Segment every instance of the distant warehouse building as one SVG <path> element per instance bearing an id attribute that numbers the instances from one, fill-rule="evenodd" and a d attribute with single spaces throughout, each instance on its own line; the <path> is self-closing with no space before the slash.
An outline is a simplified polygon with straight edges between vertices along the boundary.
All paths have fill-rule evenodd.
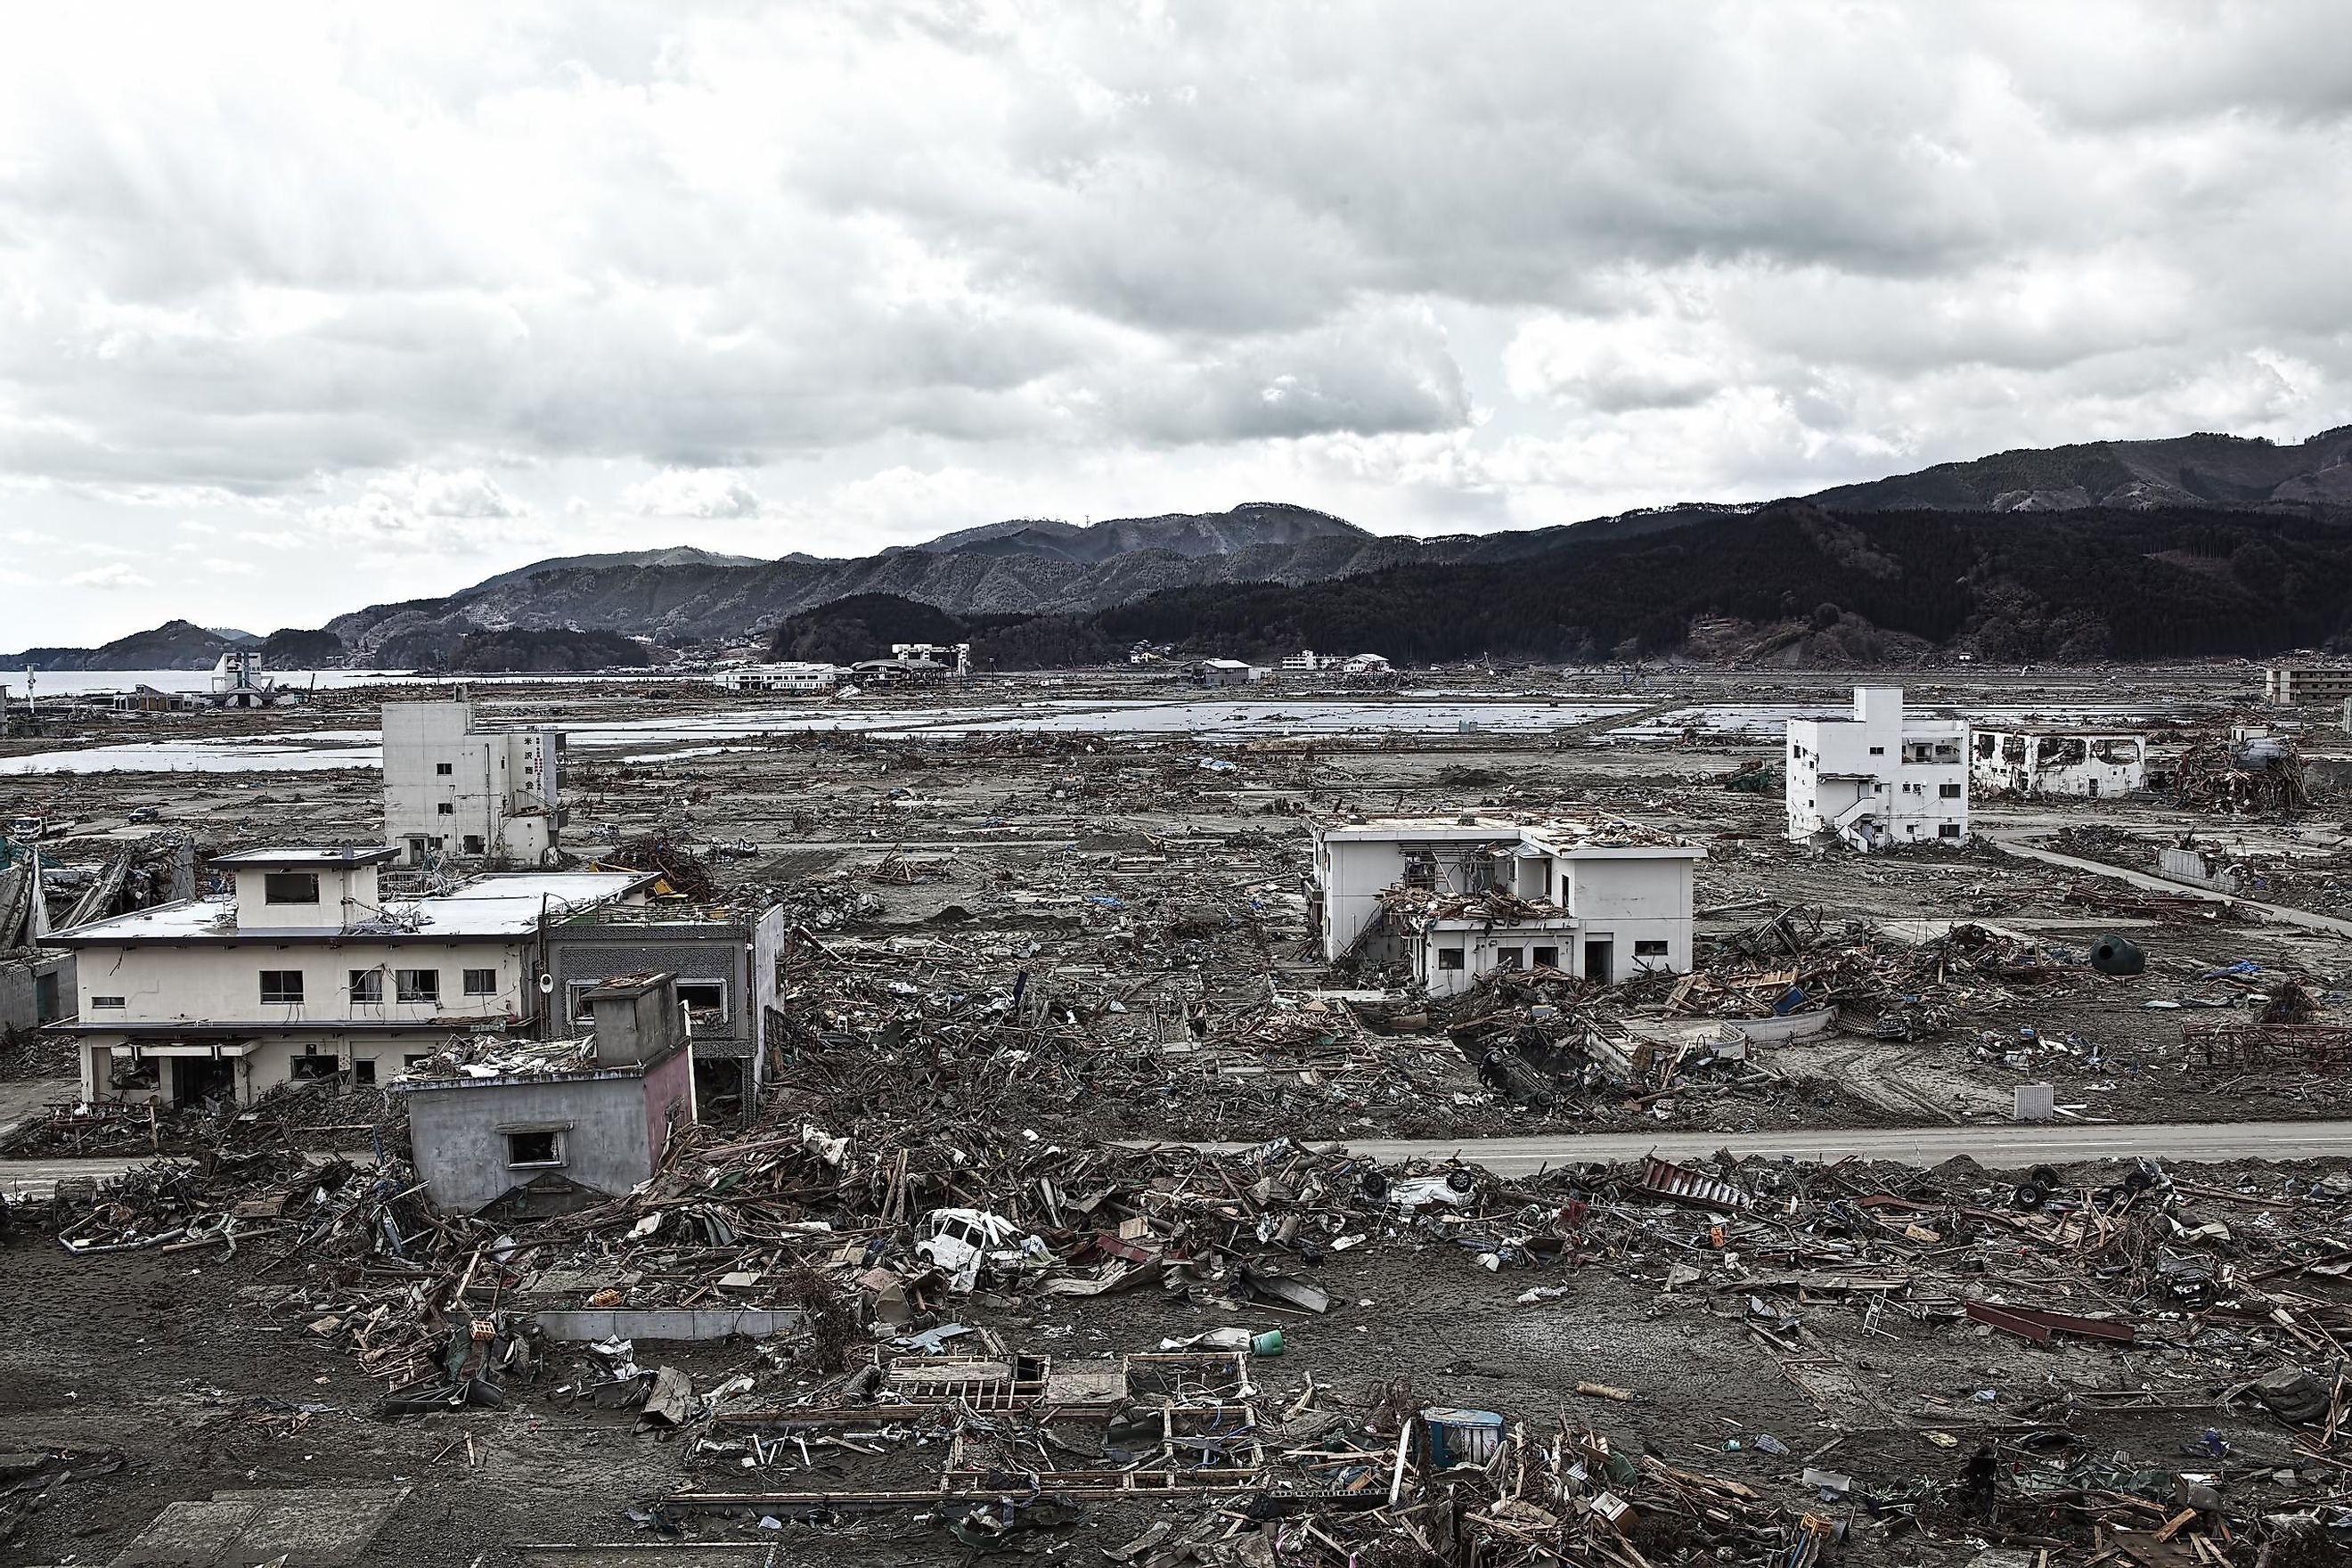
<path id="1" fill-rule="evenodd" d="M 839 681 L 842 672 L 832 664 L 784 662 L 735 667 L 720 670 L 712 678 L 719 689 L 733 692 L 769 692 L 793 695 L 813 695 L 830 691 Z"/>

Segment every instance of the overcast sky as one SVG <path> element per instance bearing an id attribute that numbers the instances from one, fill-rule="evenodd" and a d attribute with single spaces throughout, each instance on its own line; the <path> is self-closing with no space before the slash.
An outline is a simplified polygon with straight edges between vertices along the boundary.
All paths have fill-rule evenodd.
<path id="1" fill-rule="evenodd" d="M 0 27 L 0 647 L 100 641 L 177 616 L 264 632 L 377 601 L 439 593 L 543 555 L 684 542 L 751 554 L 852 554 L 1004 516 L 1098 518 L 1284 499 L 1417 533 L 1549 524 L 1684 499 L 1761 499 L 2011 447 L 2211 429 L 2294 439 L 2352 419 L 2352 31 L 2341 5 L 1843 5 L 985 4 L 432 5 L 17 6 Z"/>

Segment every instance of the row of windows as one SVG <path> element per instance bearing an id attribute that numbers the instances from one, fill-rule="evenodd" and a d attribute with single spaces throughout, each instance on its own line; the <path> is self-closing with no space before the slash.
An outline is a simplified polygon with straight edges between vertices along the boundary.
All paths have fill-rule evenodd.
<path id="1" fill-rule="evenodd" d="M 404 1003 L 436 1003 L 442 998 L 442 973 L 436 969 L 398 969 L 394 972 L 395 999 Z M 259 971 L 260 999 L 264 1004 L 298 1005 L 306 1001 L 306 975 L 302 970 L 277 971 Z M 349 971 L 348 999 L 353 1004 L 380 1005 L 383 1000 L 384 971 L 380 968 Z M 499 994 L 499 972 L 494 968 L 469 968 L 462 971 L 462 994 L 472 998 Z M 93 1005 L 101 1005 L 115 999 L 93 998 Z"/>
<path id="2" fill-rule="evenodd" d="M 1523 958 L 1535 969 L 1559 969 L 1559 951 L 1556 946 L 1539 945 L 1526 950 L 1514 946 L 1499 947 L 1495 952 L 1495 966 L 1497 970 L 1516 971 L 1521 968 Z M 1654 960 L 1662 963 L 1669 957 L 1669 945 L 1666 941 L 1644 939 L 1633 942 L 1633 953 L 1637 961 Z M 1465 950 L 1457 947 L 1441 947 L 1436 950 L 1438 969 L 1457 971 L 1465 968 Z"/>

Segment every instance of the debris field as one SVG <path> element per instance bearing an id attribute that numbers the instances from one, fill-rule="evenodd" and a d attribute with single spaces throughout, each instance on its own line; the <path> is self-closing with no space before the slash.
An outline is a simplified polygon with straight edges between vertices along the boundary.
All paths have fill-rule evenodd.
<path id="1" fill-rule="evenodd" d="M 1161 1565 L 1880 1563 L 2317 1564 L 2352 1553 L 2352 1175 L 2341 1161 L 2197 1164 L 2166 1152 L 2010 1167 L 1742 1154 L 1764 1134 L 2008 1127 L 2020 1089 L 2049 1085 L 2056 1121 L 2079 1129 L 2342 1116 L 2352 1055 L 2341 933 L 2290 918 L 2330 910 L 2326 867 L 2352 858 L 2318 775 L 2246 799 L 2192 768 L 2189 796 L 1983 803 L 1970 847 L 1863 856 L 1785 843 L 1749 739 L 1299 734 L 1239 725 L 1221 735 L 779 732 L 687 755 L 592 752 L 569 769 L 567 847 L 586 860 L 656 872 L 682 898 L 788 910 L 787 991 L 760 1102 L 690 1131 L 638 1193 L 551 1218 L 439 1213 L 413 1173 L 397 1096 L 320 1080 L 225 1110 L 20 1117 L 0 1159 L 69 1173 L 12 1202 L 0 1279 L 12 1306 L 0 1557 L 20 1563 L 221 1562 L 278 1543 L 288 1563 L 967 1562 L 995 1556 Z M 1378 964 L 1324 964 L 1307 924 L 1307 821 L 1345 812 L 1613 816 L 1700 843 L 1696 967 L 1606 985 L 1550 968 L 1501 973 L 1438 998 Z M 269 842 L 368 837 L 372 775 L 57 773 L 0 781 L 1 816 L 43 816 L 62 891 L 98 914 L 202 886 L 209 857 Z M 2119 879 L 2188 834 L 2277 858 L 2228 897 Z M 1712 1157 L 1579 1154 L 1583 1134 L 1722 1142 Z M 635 710 L 643 694 L 568 687 L 501 700 Z M 1559 1140 L 1558 1156 L 1517 1163 L 1453 1148 L 1492 1138 Z M 293 1539 L 283 1493 L 343 1522 L 331 1539 Z M 51 1083 L 37 1043 L 0 1061 L 14 1087 Z M 1475 918 L 1526 918 L 1496 894 Z"/>

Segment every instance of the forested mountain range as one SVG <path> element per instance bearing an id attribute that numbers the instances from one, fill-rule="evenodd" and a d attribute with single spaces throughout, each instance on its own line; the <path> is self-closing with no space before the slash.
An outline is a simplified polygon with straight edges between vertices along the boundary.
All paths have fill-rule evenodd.
<path id="1" fill-rule="evenodd" d="M 505 657 L 581 658 L 623 637 L 688 649 L 761 643 L 819 658 L 925 609 L 986 636 L 1000 664 L 1081 662 L 1144 639 L 1261 654 L 1301 646 L 1371 648 L 1402 660 L 1474 656 L 1595 657 L 1624 650 L 1801 662 L 1902 660 L 1944 646 L 1994 658 L 2153 658 L 2205 653 L 2260 654 L 2344 637 L 2352 585 L 2343 558 L 2352 520 L 2352 426 L 2291 445 L 2215 434 L 2010 451 L 1767 505 L 1687 504 L 1540 529 L 1422 539 L 1373 533 L 1343 519 L 1284 502 L 1081 524 L 1034 519 L 989 523 L 862 557 L 750 559 L 681 546 L 537 562 L 442 597 L 370 606 L 270 641 L 285 652 L 400 668 L 489 668 Z M 134 668 L 124 659 L 210 664 L 223 642 L 183 622 L 100 649 L 31 649 L 0 662 L 45 668 Z M 583 634 L 556 650 L 528 632 Z"/>

